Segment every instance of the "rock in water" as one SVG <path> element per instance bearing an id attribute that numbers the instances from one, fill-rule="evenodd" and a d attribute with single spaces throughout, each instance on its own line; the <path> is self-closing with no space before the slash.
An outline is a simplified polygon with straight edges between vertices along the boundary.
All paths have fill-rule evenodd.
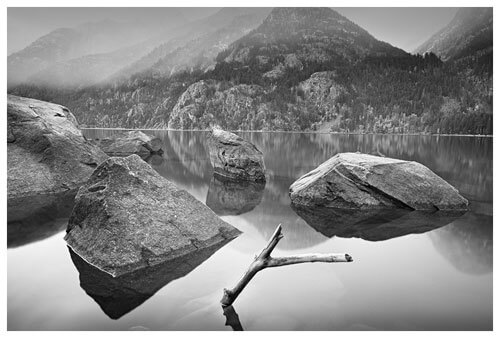
<path id="1" fill-rule="evenodd" d="M 107 139 L 96 140 L 98 143 L 100 148 L 107 154 L 111 156 L 127 156 L 132 154 L 136 154 L 142 156 L 148 156 L 152 154 L 163 154 L 162 145 L 162 141 L 156 137 L 148 135 L 140 131 L 125 131 L 127 132 L 122 132 L 115 135 L 111 138 Z"/>
<path id="2" fill-rule="evenodd" d="M 250 180 L 255 181 L 265 181 L 265 167 L 262 152 L 256 146 L 236 135 L 218 128 L 213 128 L 208 135 L 208 145 L 211 163 L 214 169 L 214 174 L 220 175 L 234 179 Z"/>
<path id="3" fill-rule="evenodd" d="M 69 220 L 65 240 L 72 249 L 86 261 L 113 276 L 121 275 L 135 270 L 154 265 L 206 248 L 228 242 L 240 234 L 239 230 L 224 222 L 207 207 L 187 192 L 178 188 L 172 183 L 161 176 L 136 154 L 124 158 L 116 157 L 110 158 L 97 167 L 85 185 L 81 187 L 76 197 L 75 206 Z"/>
<path id="4" fill-rule="evenodd" d="M 76 119 L 68 109 L 59 105 L 37 100 L 8 95 L 7 106 L 7 134 L 8 198 L 15 198 L 32 195 L 61 193 L 78 187 L 86 181 L 98 164 L 105 160 L 108 156 L 97 147 L 88 142 L 78 128 Z"/>
<path id="5" fill-rule="evenodd" d="M 453 187 L 422 164 L 401 160 L 358 153 L 340 153 L 331 158 L 312 171 L 302 176 L 290 186 L 289 194 L 293 204 L 307 207 L 320 206 L 343 209 L 405 208 L 411 210 L 466 210 L 469 202 Z"/>

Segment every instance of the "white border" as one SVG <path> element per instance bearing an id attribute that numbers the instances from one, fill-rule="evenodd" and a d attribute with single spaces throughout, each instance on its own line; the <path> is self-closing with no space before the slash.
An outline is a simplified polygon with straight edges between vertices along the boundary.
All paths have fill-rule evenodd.
<path id="1" fill-rule="evenodd" d="M 337 0 L 333 1 L 319 0 L 264 0 L 243 1 L 215 0 L 209 1 L 191 0 L 175 1 L 147 0 L 136 1 L 124 0 L 119 1 L 101 0 L 73 0 L 69 1 L 55 0 L 36 1 L 32 0 L 3 0 L 0 24 L 2 40 L 2 65 L 1 69 L 2 79 L 0 90 L 4 93 L 1 97 L 2 102 L 1 127 L 0 134 L 2 135 L 3 145 L 1 168 L 2 179 L 0 185 L 0 189 L 4 192 L 1 196 L 3 223 L 4 227 L 0 234 L 2 241 L 3 271 L 0 275 L 0 303 L 2 304 L 0 318 L 0 330 L 6 331 L 6 312 L 7 280 L 6 275 L 7 265 L 6 250 L 7 246 L 6 233 L 6 226 L 7 222 L 6 209 L 7 148 L 6 143 L 6 97 L 7 33 L 7 7 L 295 7 L 316 7 L 321 6 L 330 7 L 495 7 L 493 0 L 446 0 L 396 1 L 392 0 L 360 1 Z M 335 337 L 366 335 L 380 337 L 421 336 L 458 337 L 470 336 L 479 337 L 492 336 L 495 332 L 393 332 L 389 331 L 379 332 L 302 332 L 248 332 L 242 333 L 248 336 L 272 335 L 274 337 L 295 337 L 307 335 Z M 211 337 L 217 337 L 221 335 L 235 335 L 229 332 L 163 332 L 139 332 L 140 335 L 155 336 L 180 336 L 189 337 L 201 335 Z M 494 210 L 498 209 L 498 201 L 497 194 L 498 183 L 496 179 L 498 152 L 496 136 L 494 136 Z M 139 335 L 136 332 L 85 332 L 71 331 L 71 336 L 86 336 L 90 334 L 121 336 Z M 496 74 L 494 74 L 494 135 L 498 132 L 499 125 L 496 111 L 498 80 Z M 40 337 L 67 336 L 68 332 L 35 332 Z M 498 35 L 496 31 L 496 25 L 497 10 L 494 8 L 494 45 L 498 45 Z M 494 249 L 494 281 L 497 274 L 498 250 Z M 31 336 L 30 332 L 8 332 L 8 336 Z M 494 53 L 494 70 L 498 69 L 498 53 Z M 494 328 L 498 328 L 497 312 L 494 310 Z M 498 242 L 499 229 L 494 232 L 494 243 Z M 494 305 L 498 304 L 498 293 L 494 291 Z"/>

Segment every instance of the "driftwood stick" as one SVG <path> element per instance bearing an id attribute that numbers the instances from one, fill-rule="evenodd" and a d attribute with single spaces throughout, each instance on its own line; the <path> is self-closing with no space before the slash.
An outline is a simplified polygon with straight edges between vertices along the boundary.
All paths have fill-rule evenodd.
<path id="1" fill-rule="evenodd" d="M 282 229 L 281 224 L 279 224 L 266 246 L 261 252 L 261 253 L 255 256 L 254 260 L 244 274 L 237 283 L 235 287 L 231 289 L 224 289 L 221 302 L 223 306 L 230 306 L 258 271 L 268 267 L 275 267 L 301 263 L 320 262 L 330 263 L 339 262 L 350 262 L 353 260 L 351 256 L 347 254 L 308 254 L 285 257 L 276 257 L 274 258 L 270 256 L 276 246 L 283 236 L 281 232 Z"/>

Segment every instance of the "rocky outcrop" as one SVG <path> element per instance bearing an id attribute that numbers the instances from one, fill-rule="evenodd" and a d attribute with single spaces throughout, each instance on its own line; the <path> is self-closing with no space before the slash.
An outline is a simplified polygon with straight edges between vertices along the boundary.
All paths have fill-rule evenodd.
<path id="1" fill-rule="evenodd" d="M 136 154 L 142 156 L 148 156 L 152 154 L 163 154 L 162 145 L 162 141 L 156 137 L 148 135 L 140 131 L 127 131 L 116 134 L 111 138 L 96 140 L 100 148 L 107 154 L 111 156 L 127 156 L 132 154 Z"/>
<path id="2" fill-rule="evenodd" d="M 453 187 L 422 164 L 406 161 L 357 153 L 342 153 L 336 155 L 300 178 L 291 185 L 289 193 L 293 204 L 301 206 L 311 207 L 320 206 L 343 209 L 367 209 L 400 208 L 411 210 L 466 210 L 469 202 Z"/>
<path id="3" fill-rule="evenodd" d="M 206 201 L 206 205 L 214 211 L 218 216 L 229 215 L 240 215 L 248 212 L 254 209 L 261 202 L 265 187 L 265 182 L 239 181 L 232 180 L 217 176 L 213 176 L 210 183 Z"/>
<path id="4" fill-rule="evenodd" d="M 106 154 L 85 139 L 78 127 L 77 121 L 71 112 L 65 107 L 52 103 L 10 95 L 8 95 L 7 108 L 7 136 L 8 198 L 14 198 L 31 195 L 60 193 L 77 188 L 86 181 L 96 167 L 107 158 Z"/>
<path id="5" fill-rule="evenodd" d="M 333 111 L 340 95 L 344 92 L 346 92 L 344 88 L 336 82 L 336 73 L 333 71 L 326 71 L 322 72 L 313 73 L 307 80 L 303 81 L 299 84 L 299 88 L 303 91 L 305 100 L 310 104 L 318 107 L 324 111 Z"/>
<path id="6" fill-rule="evenodd" d="M 211 80 L 207 81 L 203 80 L 193 84 L 187 88 L 185 92 L 181 95 L 173 109 L 167 126 L 172 129 L 207 129 L 212 124 L 218 124 L 225 127 L 235 129 L 239 128 L 246 129 L 257 129 L 250 121 L 259 113 L 269 110 L 267 106 L 263 101 L 264 90 L 261 86 L 241 84 L 228 88 L 224 84 Z"/>
<path id="7" fill-rule="evenodd" d="M 67 233 L 65 239 L 69 247 L 86 261 L 113 276 L 117 276 L 193 253 L 198 250 L 225 243 L 239 235 L 240 231 L 223 221 L 207 207 L 185 191 L 178 188 L 172 183 L 161 176 L 137 155 L 132 155 L 125 158 L 113 157 L 102 163 L 94 172 L 85 185 L 81 187 L 76 197 L 74 209 L 68 223 Z"/>
<path id="8" fill-rule="evenodd" d="M 210 156 L 210 161 L 214 169 L 214 174 L 234 179 L 238 179 L 256 181 L 265 181 L 265 166 L 262 152 L 253 144 L 234 134 L 215 127 L 208 133 L 208 145 Z"/>

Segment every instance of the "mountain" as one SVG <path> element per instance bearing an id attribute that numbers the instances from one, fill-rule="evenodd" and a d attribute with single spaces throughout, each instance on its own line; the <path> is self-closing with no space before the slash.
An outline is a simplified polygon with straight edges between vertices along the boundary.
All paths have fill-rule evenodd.
<path id="1" fill-rule="evenodd" d="M 163 34 L 174 27 L 186 22 L 182 15 L 174 11 L 162 20 L 146 24 L 142 22 L 119 22 L 108 20 L 86 23 L 73 28 L 61 28 L 41 37 L 25 48 L 8 56 L 8 86 L 11 87 L 22 83 L 35 81 L 43 76 L 47 79 L 52 75 L 60 73 L 62 68 L 65 71 L 70 70 L 69 74 L 72 75 L 71 68 L 66 67 L 74 61 L 76 65 L 80 66 L 93 60 L 104 57 L 112 63 L 114 51 L 138 44 L 144 41 Z M 31 80 L 30 77 L 53 66 L 54 70 L 50 69 Z M 90 56 L 89 60 L 81 61 L 86 56 Z"/>
<path id="2" fill-rule="evenodd" d="M 366 31 L 337 12 L 328 8 L 275 8 L 258 28 L 232 44 L 225 54 L 224 62 L 230 62 L 251 63 L 255 61 L 259 63 L 272 63 L 276 60 L 270 59 L 273 55 L 294 53 L 293 58 L 299 60 L 303 63 L 321 63 L 345 61 L 351 62 L 369 55 L 376 56 L 405 56 L 407 53 L 384 42 L 377 40 Z"/>
<path id="3" fill-rule="evenodd" d="M 489 7 L 483 8 L 462 8 L 458 10 L 454 18 L 442 29 L 436 33 L 428 40 L 416 49 L 415 53 L 423 54 L 428 52 L 432 52 L 438 55 L 444 60 L 449 60 L 456 59 L 479 52 L 485 52 L 492 51 L 493 45 L 493 8 Z"/>
<path id="4" fill-rule="evenodd" d="M 199 21 L 193 28 L 192 40 L 172 39 L 143 63 L 144 69 L 106 83 L 78 89 L 53 89 L 37 86 L 20 86 L 9 91 L 14 94 L 60 103 L 71 109 L 83 125 L 99 127 L 205 129 L 214 123 L 231 130 L 250 130 L 311 131 L 368 133 L 391 133 L 492 134 L 492 58 L 481 53 L 444 62 L 432 52 L 424 55 L 412 55 L 375 38 L 362 28 L 329 8 L 274 8 L 259 25 L 258 16 L 240 15 L 220 28 L 203 33 L 198 29 L 203 26 Z"/>
<path id="5" fill-rule="evenodd" d="M 174 37 L 168 41 L 159 45 L 138 60 L 118 71 L 112 76 L 113 80 L 125 79 L 135 74 L 148 71 L 158 74 L 159 72 L 169 74 L 172 69 L 182 69 L 200 65 L 200 59 L 210 63 L 219 51 L 235 40 L 247 33 L 251 29 L 257 27 L 270 12 L 272 8 L 224 8 L 207 17 L 188 24 Z"/>

